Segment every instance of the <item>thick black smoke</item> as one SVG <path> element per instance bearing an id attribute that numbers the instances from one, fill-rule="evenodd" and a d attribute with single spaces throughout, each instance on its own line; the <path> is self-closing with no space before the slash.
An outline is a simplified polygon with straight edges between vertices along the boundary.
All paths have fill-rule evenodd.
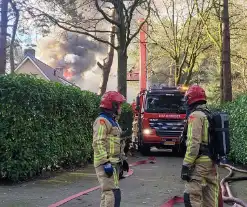
<path id="1" fill-rule="evenodd" d="M 95 66 L 97 61 L 96 58 L 104 55 L 107 51 L 107 46 L 103 44 L 90 39 L 86 36 L 73 33 L 63 33 L 55 35 L 46 37 L 40 40 L 38 44 L 38 53 L 40 57 L 44 62 L 53 67 L 62 67 L 68 69 L 72 71 L 75 77 L 74 78 L 79 76 L 84 72 L 90 70 L 94 66 Z"/>

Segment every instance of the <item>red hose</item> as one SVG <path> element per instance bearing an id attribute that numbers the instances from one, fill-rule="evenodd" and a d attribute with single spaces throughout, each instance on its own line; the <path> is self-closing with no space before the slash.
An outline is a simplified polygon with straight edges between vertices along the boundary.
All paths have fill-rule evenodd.
<path id="1" fill-rule="evenodd" d="M 228 170 L 229 172 L 229 173 L 226 177 L 221 180 L 220 184 L 222 192 L 222 197 L 224 202 L 234 202 L 232 203 L 237 204 L 243 207 L 247 207 L 247 203 L 246 203 L 242 200 L 238 198 L 234 197 L 231 191 L 229 186 L 228 181 L 233 181 L 237 179 L 232 178 L 233 174 L 233 171 L 235 171 L 243 173 L 247 173 L 247 170 L 245 170 L 239 169 L 227 164 L 220 164 L 220 166 Z M 243 179 L 240 177 L 238 177 L 239 180 L 245 180 L 245 177 L 242 177 Z"/>
<path id="2" fill-rule="evenodd" d="M 232 178 L 233 172 L 234 171 L 245 173 L 247 173 L 247 171 L 236 168 L 230 165 L 224 164 L 220 164 L 220 166 L 225 168 L 229 170 L 229 174 L 224 178 L 222 179 L 220 183 L 221 189 L 219 201 L 219 207 L 223 206 L 223 204 L 222 200 L 225 202 L 232 202 L 244 207 L 247 207 L 247 204 L 243 201 L 238 198 L 235 198 L 232 194 L 230 188 L 228 184 L 228 181 L 241 180 L 245 180 L 246 177 L 244 177 Z M 98 186 L 94 187 L 71 196 L 53 204 L 52 204 L 47 207 L 58 207 L 76 198 L 94 191 L 99 189 L 100 187 L 101 186 Z M 182 197 L 174 196 L 173 198 L 169 200 L 160 207 L 171 207 L 175 205 L 177 203 L 183 203 L 184 201 Z M 156 161 L 155 157 L 149 157 L 147 160 L 143 160 L 130 164 L 130 167 L 151 163 L 155 163 Z M 124 177 L 126 178 L 132 175 L 133 175 L 134 172 L 131 168 L 128 173 Z"/>
<path id="3" fill-rule="evenodd" d="M 100 189 L 100 186 L 96 186 L 96 187 L 91 188 L 76 194 L 57 202 L 48 206 L 49 207 L 58 207 L 76 198 L 84 195 L 94 191 Z M 130 168 L 131 167 L 144 164 L 151 163 L 155 163 L 156 161 L 155 157 L 150 157 L 146 160 L 143 160 L 135 162 L 131 164 L 130 163 Z M 133 175 L 134 172 L 133 169 L 130 169 L 128 173 L 124 177 L 126 178 L 132 175 Z"/>

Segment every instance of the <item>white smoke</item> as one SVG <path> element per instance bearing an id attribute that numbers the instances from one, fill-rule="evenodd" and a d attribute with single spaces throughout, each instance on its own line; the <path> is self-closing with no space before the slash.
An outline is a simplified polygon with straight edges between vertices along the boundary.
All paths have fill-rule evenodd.
<path id="1" fill-rule="evenodd" d="M 96 65 L 91 69 L 83 73 L 82 79 L 80 79 L 75 82 L 80 88 L 84 90 L 88 90 L 96 93 L 99 91 L 99 87 L 101 80 L 102 76 L 102 72 L 100 68 Z M 107 86 L 107 91 L 113 90 L 117 90 L 117 55 L 115 55 L 114 58 L 112 67 Z M 137 84 L 138 87 L 139 83 L 134 83 L 136 84 L 128 84 L 127 91 L 127 102 L 130 103 L 136 98 L 138 91 L 139 93 L 139 89 L 140 88 L 135 86 Z M 105 56 L 98 56 L 96 59 L 102 60 Z"/>
<path id="2" fill-rule="evenodd" d="M 38 43 L 38 54 L 41 58 L 41 60 L 53 67 L 60 67 L 69 68 L 75 72 L 74 76 L 80 76 L 84 72 L 91 69 L 96 63 L 96 56 L 104 55 L 107 51 L 107 47 L 105 44 L 99 43 L 90 39 L 86 36 L 73 33 L 65 32 L 61 32 L 60 30 L 56 30 L 48 36 L 39 40 Z"/>
<path id="3" fill-rule="evenodd" d="M 68 64 L 74 64 L 79 61 L 80 61 L 80 57 L 78 55 L 72 54 L 66 54 L 64 58 L 64 61 Z"/>
<path id="4" fill-rule="evenodd" d="M 45 63 L 49 65 L 54 68 L 57 67 L 63 67 L 67 68 L 74 73 L 74 77 L 70 81 L 75 83 L 77 85 L 83 90 L 88 90 L 93 92 L 98 93 L 101 80 L 102 76 L 102 71 L 97 65 L 97 61 L 101 62 L 106 57 L 107 53 L 107 45 L 102 44 L 95 41 L 84 36 L 71 33 L 65 33 L 61 34 L 57 31 L 46 37 L 39 40 L 38 44 L 37 53 L 40 59 Z M 107 91 L 112 90 L 117 90 L 117 56 L 116 50 L 110 75 L 107 86 Z M 129 86 L 127 92 L 127 101 L 130 102 L 136 97 L 138 91 L 135 87 Z"/>

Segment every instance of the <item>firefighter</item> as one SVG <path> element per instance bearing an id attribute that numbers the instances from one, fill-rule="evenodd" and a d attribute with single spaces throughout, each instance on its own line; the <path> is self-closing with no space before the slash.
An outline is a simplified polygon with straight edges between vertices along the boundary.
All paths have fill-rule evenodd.
<path id="1" fill-rule="evenodd" d="M 135 100 L 133 100 L 132 105 L 133 118 L 132 127 L 132 138 L 131 149 L 137 149 L 136 142 L 137 144 L 138 128 L 138 115 L 136 109 L 136 104 Z"/>
<path id="2" fill-rule="evenodd" d="M 217 166 L 213 160 L 209 156 L 206 152 L 206 150 L 201 149 L 208 147 L 209 131 L 209 123 L 206 115 L 203 111 L 198 109 L 206 109 L 206 95 L 204 90 L 199 86 L 195 85 L 191 86 L 185 94 L 185 98 L 187 106 L 189 111 L 186 146 L 186 153 L 183 162 L 181 173 L 181 178 L 186 181 L 184 195 L 184 199 L 185 207 L 202 207 L 200 206 L 216 207 L 220 205 L 220 192 L 218 172 Z"/>
<path id="3" fill-rule="evenodd" d="M 135 114 L 134 114 L 132 126 L 132 140 L 133 148 L 137 149 L 135 148 L 137 148 L 136 143 L 137 145 L 138 133 L 138 116 Z"/>
<path id="4" fill-rule="evenodd" d="M 119 186 L 119 177 L 120 165 L 124 171 L 129 171 L 129 166 L 126 160 L 126 156 L 125 156 L 121 147 L 120 136 L 122 131 L 116 119 L 120 116 L 121 112 L 121 104 L 125 101 L 125 97 L 119 93 L 114 91 L 109 91 L 104 94 L 101 99 L 100 108 L 101 112 L 94 122 L 93 127 L 93 144 L 92 144 L 94 152 L 94 165 L 95 169 L 101 188 L 101 202 L 100 207 L 119 207 L 121 200 L 121 192 Z"/>

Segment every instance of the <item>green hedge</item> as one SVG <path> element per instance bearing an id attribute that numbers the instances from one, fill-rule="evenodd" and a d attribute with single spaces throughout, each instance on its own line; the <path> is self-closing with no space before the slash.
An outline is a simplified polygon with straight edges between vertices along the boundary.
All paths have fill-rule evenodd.
<path id="1" fill-rule="evenodd" d="M 210 106 L 216 110 L 219 110 L 224 111 L 228 113 L 230 117 L 230 140 L 231 144 L 230 159 L 235 162 L 237 163 L 241 163 L 245 165 L 247 164 L 247 106 L 247 94 L 245 94 L 240 96 L 235 100 L 226 104 L 219 106 Z"/>
<path id="2" fill-rule="evenodd" d="M 49 166 L 53 167 L 58 165 L 59 166 L 67 167 L 79 164 L 86 161 L 92 157 L 92 124 L 98 113 L 98 109 L 100 97 L 91 92 L 81 90 L 77 88 L 56 83 L 49 82 L 26 75 L 8 75 L 0 77 L 0 170 L 1 178 L 5 178 L 15 181 L 29 178 L 38 174 L 45 168 Z M 123 112 L 131 113 L 126 105 Z M 129 122 L 122 119 L 120 123 L 125 124 Z M 128 119 L 128 115 L 123 113 L 122 117 Z"/>
<path id="3" fill-rule="evenodd" d="M 122 130 L 127 131 L 126 136 L 130 136 L 132 133 L 132 127 L 133 117 L 132 108 L 130 104 L 124 104 L 122 108 L 122 113 L 119 121 L 120 127 L 121 125 Z"/>

